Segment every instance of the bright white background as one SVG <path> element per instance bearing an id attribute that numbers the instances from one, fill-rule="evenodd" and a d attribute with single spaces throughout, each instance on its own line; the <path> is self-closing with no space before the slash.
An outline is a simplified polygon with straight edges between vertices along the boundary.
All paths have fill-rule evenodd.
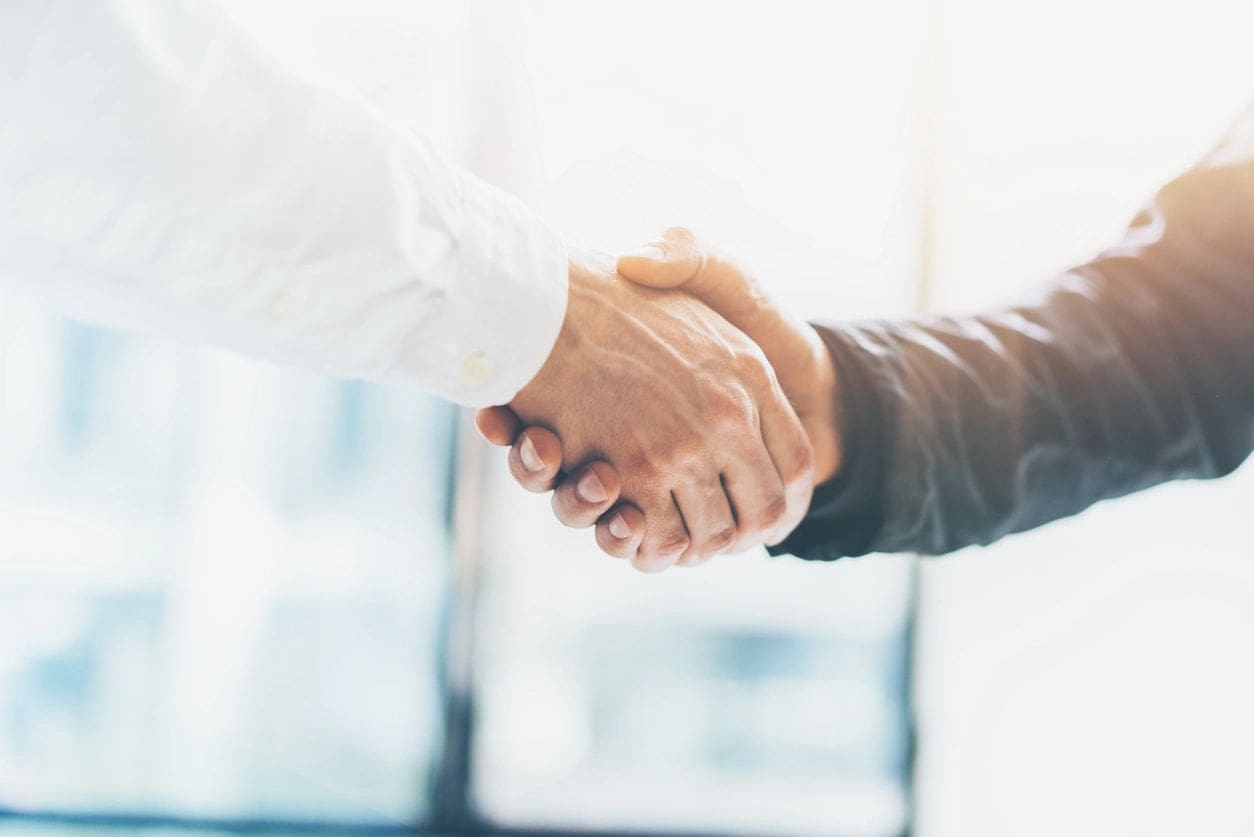
<path id="1" fill-rule="evenodd" d="M 1251 14 L 1242 2 L 888 0 L 882 3 L 822 2 L 278 2 L 228 4 L 259 38 L 297 66 L 355 88 L 388 113 L 429 133 L 452 158 L 524 197 L 574 240 L 612 248 L 634 244 L 668 223 L 688 224 L 756 265 L 769 286 L 808 317 L 889 316 L 985 307 L 1109 244 L 1152 190 L 1199 155 L 1254 93 Z M 294 525 L 266 494 L 275 439 L 290 437 L 290 409 L 319 415 L 332 398 L 322 385 L 222 357 L 136 343 L 127 350 L 121 402 L 141 405 L 136 448 L 102 447 L 126 466 L 199 450 L 200 486 L 173 517 L 129 521 L 106 510 L 44 509 L 21 479 L 5 488 L 6 584 L 111 588 L 172 574 L 182 607 L 168 672 L 143 647 L 124 659 L 174 685 L 156 715 L 183 745 L 178 759 L 155 756 L 117 777 L 84 758 L 77 774 L 57 770 L 78 739 L 55 742 L 41 774 L 0 759 L 4 788 L 94 804 L 124 796 L 210 811 L 250 804 L 353 813 L 364 804 L 392 820 L 420 808 L 422 766 L 437 735 L 432 685 L 423 677 L 443 564 L 408 562 L 425 548 L 442 553 L 439 534 L 367 515 L 407 474 Z M 875 670 L 907 617 L 911 559 L 876 557 L 829 566 L 751 556 L 647 579 L 594 552 L 589 534 L 560 531 L 544 502 L 508 485 L 499 452 L 486 452 L 491 480 L 476 509 L 486 592 L 477 637 L 483 655 L 476 801 L 492 816 L 570 825 L 722 828 L 766 832 L 890 834 L 904 822 L 906 800 L 875 745 L 900 732 L 901 719 L 871 683 L 833 674 L 816 648 Z M 1032 534 L 923 565 L 914 694 L 919 722 L 916 828 L 921 835 L 1236 835 L 1253 833 L 1254 573 L 1253 477 L 1250 470 L 1217 484 L 1165 487 Z M 299 723 L 268 739 L 240 720 L 254 691 L 273 703 L 258 729 L 288 717 L 283 691 L 246 675 L 268 658 L 254 651 L 268 606 L 289 593 L 332 607 L 357 588 L 362 608 L 392 607 L 399 621 L 362 631 L 379 656 L 379 671 L 324 681 L 326 649 L 276 668 L 293 695 L 320 690 L 339 737 L 312 738 Z M 768 637 L 803 661 L 804 676 L 695 674 L 683 665 L 710 656 L 683 644 L 692 637 Z M 29 370 L 55 364 L 51 325 L 26 306 L 5 304 L 4 379 L 37 403 L 46 387 Z M 610 663 L 663 660 L 622 718 L 605 759 L 593 704 L 606 658 L 587 659 L 588 649 L 617 649 Z M 2 410 L 9 474 L 41 473 L 39 411 L 9 399 Z M 185 378 L 203 386 L 210 409 L 193 445 L 164 438 L 166 394 Z M 12 635 L 55 645 L 67 622 L 47 619 L 58 594 L 5 608 Z M 242 771 L 259 748 L 286 778 L 276 793 Z M 428 418 L 398 403 L 385 410 L 391 439 Z M 758 749 L 701 760 L 714 722 L 726 739 Z M 113 667 L 133 729 L 146 726 L 125 667 Z M 191 560 L 172 572 L 162 558 L 172 531 Z M 377 781 L 344 756 L 360 748 L 386 769 Z M 89 755 L 105 765 L 125 742 L 104 735 Z M 105 467 L 67 471 L 77 491 Z M 293 622 L 291 647 L 308 649 L 309 629 Z M 94 578 L 83 568 L 105 556 L 111 570 Z M 362 622 L 347 608 L 328 630 Z M 350 640 L 338 654 L 362 658 Z"/>
<path id="2" fill-rule="evenodd" d="M 907 721 L 875 670 L 895 665 L 908 612 L 909 562 L 900 558 L 822 567 L 757 555 L 730 558 L 698 571 L 642 577 L 596 552 L 589 532 L 567 533 L 555 526 L 546 499 L 522 495 L 505 477 L 495 452 L 487 550 L 492 582 L 484 626 L 478 794 L 488 813 L 502 819 L 608 828 L 680 828 L 755 833 L 888 834 L 902 827 L 906 813 L 901 777 L 890 765 Z M 914 0 L 896 0 L 874 9 L 849 7 L 838 15 L 817 4 L 631 3 L 550 2 L 492 6 L 515 72 L 509 78 L 509 167 L 500 174 L 576 242 L 615 249 L 644 242 L 669 223 L 686 224 L 759 266 L 774 289 L 803 311 L 834 317 L 907 312 L 915 298 L 920 248 L 921 108 L 926 10 Z M 756 671 L 746 662 L 710 671 L 720 654 L 737 654 L 764 637 L 782 659 L 821 647 L 831 666 L 806 661 L 797 675 Z M 607 716 L 597 697 L 614 668 L 626 669 L 625 708 Z M 614 637 L 635 644 L 635 654 L 612 658 Z"/>
<path id="3" fill-rule="evenodd" d="M 917 704 L 920 717 L 919 832 L 924 835 L 1234 835 L 1254 833 L 1253 787 L 1254 613 L 1254 477 L 1248 465 L 1236 478 L 1212 484 L 1172 486 L 1104 505 L 1072 521 L 924 565 Z M 936 163 L 933 306 L 956 311 L 989 304 L 1108 245 L 1152 191 L 1205 151 L 1254 93 L 1254 56 L 1247 46 L 1252 19 L 1247 4 L 1227 2 L 1137 3 L 1068 1 L 1044 4 L 942 3 Z"/>
<path id="4" fill-rule="evenodd" d="M 449 152 L 533 203 L 575 240 L 611 247 L 631 245 L 667 223 L 686 223 L 756 263 L 774 291 L 812 317 L 898 315 L 920 307 L 956 312 L 989 305 L 1107 246 L 1151 191 L 1203 152 L 1254 92 L 1247 5 L 1223 0 L 1159 3 L 1071 0 L 1042 3 L 898 0 L 885 3 L 482 3 L 465 6 L 471 50 L 450 50 L 437 91 L 450 79 L 480 92 L 469 104 L 445 93 L 444 103 L 497 130 L 448 137 Z M 1249 469 L 1214 485 L 1173 486 L 1103 506 L 1077 520 L 924 565 L 915 699 L 920 723 L 917 828 L 924 835 L 1079 834 L 1243 834 L 1254 830 L 1251 706 L 1254 702 L 1254 552 Z M 529 638 L 581 617 L 576 603 L 618 598 L 625 613 L 664 596 L 695 612 L 693 620 L 855 620 L 861 603 L 891 601 L 892 593 L 862 594 L 864 584 L 895 586 L 892 569 L 769 564 L 762 558 L 644 581 L 597 560 L 584 537 L 555 531 L 544 503 L 496 484 L 487 515 L 501 522 L 488 549 L 508 569 L 506 626 Z M 484 755 L 499 777 L 545 775 L 507 749 Z M 544 808 L 545 796 L 525 784 L 496 803 Z M 373 3 L 399 20 L 426 13 Z"/>
<path id="5" fill-rule="evenodd" d="M 944 0 L 925 4 L 548 4 L 532 6 L 517 34 L 533 49 L 530 86 L 541 168 L 534 199 L 568 231 L 596 242 L 631 243 L 631 233 L 674 222 L 689 224 L 756 261 L 777 292 L 811 316 L 894 315 L 918 302 L 935 310 L 960 311 L 991 305 L 1109 245 L 1152 191 L 1199 156 L 1254 94 L 1249 12 L 1239 3 L 1062 2 L 1030 4 Z M 1219 484 L 1167 487 L 988 549 L 924 564 L 915 698 L 921 725 L 916 829 L 923 835 L 1080 834 L 1244 834 L 1254 830 L 1251 706 L 1254 702 L 1254 528 L 1247 513 L 1254 495 L 1247 473 Z M 850 606 L 837 592 L 787 582 L 779 595 L 830 613 Z M 667 579 L 654 586 L 692 587 L 726 602 L 720 567 L 696 579 Z"/>

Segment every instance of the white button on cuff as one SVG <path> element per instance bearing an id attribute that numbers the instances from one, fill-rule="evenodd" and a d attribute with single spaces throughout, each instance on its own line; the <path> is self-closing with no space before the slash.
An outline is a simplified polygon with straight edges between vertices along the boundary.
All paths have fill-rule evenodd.
<path id="1" fill-rule="evenodd" d="M 270 301 L 269 312 L 272 319 L 282 322 L 290 321 L 298 315 L 304 306 L 301 294 L 293 289 L 286 289 L 276 292 Z"/>
<path id="2" fill-rule="evenodd" d="M 461 377 L 464 384 L 469 387 L 479 387 L 487 380 L 491 373 L 491 364 L 487 357 L 481 352 L 476 352 L 466 357 L 461 366 Z"/>

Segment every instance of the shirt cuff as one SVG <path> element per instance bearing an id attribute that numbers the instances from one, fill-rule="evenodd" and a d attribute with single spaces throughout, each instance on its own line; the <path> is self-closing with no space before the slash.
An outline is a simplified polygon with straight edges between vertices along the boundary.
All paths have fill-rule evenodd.
<path id="1" fill-rule="evenodd" d="M 883 494 L 885 453 L 881 398 L 866 362 L 866 354 L 850 330 L 815 323 L 815 327 L 830 352 L 837 371 L 837 392 L 843 465 L 834 479 L 815 488 L 810 508 L 802 522 L 786 539 L 769 550 L 772 555 L 792 554 L 805 559 L 831 561 L 841 557 L 862 555 L 870 552 L 884 522 Z"/>
<path id="2" fill-rule="evenodd" d="M 473 408 L 507 403 L 535 376 L 547 359 L 563 324 L 567 302 L 568 260 L 565 244 L 535 213 L 511 195 L 461 171 L 462 226 L 455 240 L 457 266 L 456 295 L 450 295 L 443 332 L 452 351 L 444 355 L 444 369 L 437 372 L 437 392 L 454 401 Z"/>

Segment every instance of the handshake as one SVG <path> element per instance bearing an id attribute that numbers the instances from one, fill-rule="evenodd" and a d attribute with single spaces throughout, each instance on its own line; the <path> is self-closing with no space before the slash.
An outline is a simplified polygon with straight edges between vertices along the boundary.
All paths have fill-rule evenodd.
<path id="1" fill-rule="evenodd" d="M 558 519 L 571 527 L 595 526 L 600 549 L 647 572 L 702 563 L 714 555 L 782 541 L 804 518 L 814 486 L 833 478 L 841 464 L 835 369 L 826 347 L 811 326 L 784 313 L 735 262 L 704 248 L 687 230 L 671 229 L 658 242 L 618 258 L 616 267 L 604 257 L 584 252 L 571 254 L 567 314 L 556 344 L 542 369 L 508 406 L 486 408 L 477 415 L 478 428 L 491 443 L 510 447 L 509 466 L 516 480 L 530 491 L 554 491 L 553 506 Z"/>

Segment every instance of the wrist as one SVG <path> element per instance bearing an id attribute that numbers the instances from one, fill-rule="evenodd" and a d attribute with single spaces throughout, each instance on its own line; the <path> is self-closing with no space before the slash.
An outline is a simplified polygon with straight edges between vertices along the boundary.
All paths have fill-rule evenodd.
<path id="1" fill-rule="evenodd" d="M 814 453 L 815 470 L 814 481 L 817 486 L 837 478 L 844 462 L 839 405 L 839 378 L 833 358 L 821 339 L 811 326 L 806 325 L 806 329 L 816 345 L 815 368 L 811 390 L 812 419 L 806 423 Z"/>
<path id="2" fill-rule="evenodd" d="M 589 336 L 597 333 L 599 320 L 603 319 L 611 304 L 603 299 L 610 283 L 605 276 L 598 274 L 594 257 L 590 254 L 572 249 L 569 254 L 567 296 L 563 320 L 551 351 L 539 371 L 518 393 L 510 405 L 519 415 L 530 414 L 535 415 L 552 408 L 553 393 L 561 391 L 569 383 L 576 360 L 584 355 L 589 347 Z"/>
<path id="3" fill-rule="evenodd" d="M 830 560 L 847 555 L 863 555 L 875 549 L 885 522 L 885 486 L 889 423 L 883 402 L 885 361 L 859 339 L 862 329 L 857 326 L 816 324 L 814 328 L 830 353 L 838 384 L 828 403 L 835 407 L 840 453 L 837 472 L 825 483 L 816 486 L 808 517 L 786 540 L 771 550 L 772 554 L 789 553 L 808 559 Z"/>

